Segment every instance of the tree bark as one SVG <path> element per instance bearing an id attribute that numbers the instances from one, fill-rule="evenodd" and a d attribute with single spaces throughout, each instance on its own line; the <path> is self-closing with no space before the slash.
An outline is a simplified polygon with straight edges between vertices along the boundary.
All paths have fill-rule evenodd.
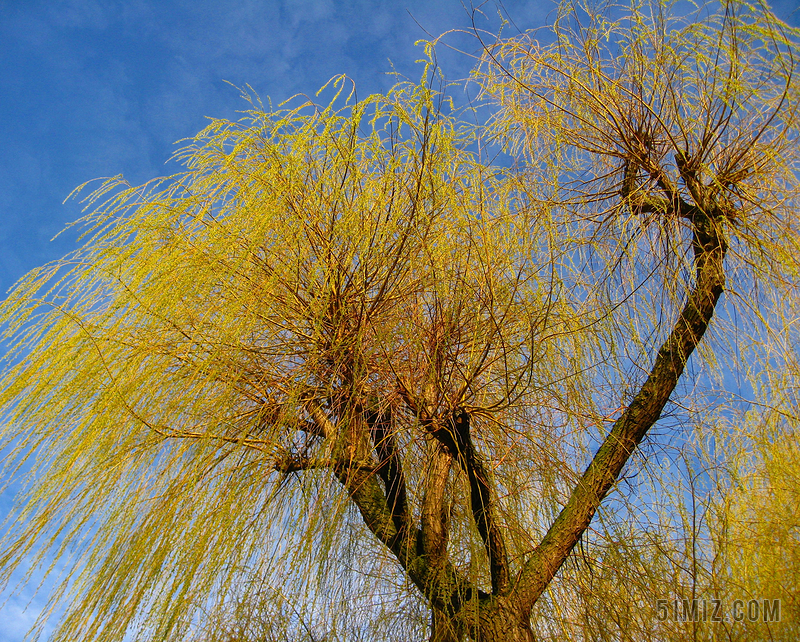
<path id="1" fill-rule="evenodd" d="M 649 376 L 628 407 L 617 420 L 573 491 L 568 501 L 539 545 L 524 565 L 512 592 L 525 612 L 529 612 L 587 528 L 598 507 L 615 482 L 632 453 L 650 428 L 658 419 L 676 386 L 690 356 L 703 337 L 725 285 L 723 262 L 727 247 L 722 227 L 725 213 L 714 209 L 709 215 L 693 207 L 683 210 L 692 223 L 694 262 L 696 273 L 696 282 L 669 336 L 658 352 Z"/>

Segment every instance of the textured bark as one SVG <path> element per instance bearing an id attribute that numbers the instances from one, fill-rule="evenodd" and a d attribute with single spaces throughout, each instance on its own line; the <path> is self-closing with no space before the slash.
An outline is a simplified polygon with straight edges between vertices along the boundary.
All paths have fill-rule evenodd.
<path id="1" fill-rule="evenodd" d="M 475 623 L 470 628 L 470 637 L 477 642 L 536 642 L 531 630 L 529 613 L 520 608 L 520 602 L 513 596 L 491 596 L 479 601 L 476 613 L 465 613 L 465 617 L 469 618 L 470 623 Z"/>
<path id="2" fill-rule="evenodd" d="M 694 260 L 696 271 L 696 282 L 669 336 L 658 352 L 649 376 L 630 404 L 613 426 L 558 516 L 540 544 L 526 562 L 512 592 L 524 611 L 529 612 L 587 528 L 601 502 L 613 485 L 636 447 L 659 417 L 674 390 L 690 356 L 704 335 L 724 288 L 725 280 L 723 262 L 727 247 L 722 228 L 724 213 L 713 209 L 709 216 L 693 207 L 682 210 L 692 222 Z"/>
<path id="3" fill-rule="evenodd" d="M 427 444 L 428 458 L 428 464 L 424 477 L 424 495 L 421 513 L 421 528 L 423 552 L 432 569 L 442 568 L 447 556 L 448 529 L 449 525 L 448 510 L 445 497 L 447 482 L 452 464 L 453 456 L 432 440 Z"/>

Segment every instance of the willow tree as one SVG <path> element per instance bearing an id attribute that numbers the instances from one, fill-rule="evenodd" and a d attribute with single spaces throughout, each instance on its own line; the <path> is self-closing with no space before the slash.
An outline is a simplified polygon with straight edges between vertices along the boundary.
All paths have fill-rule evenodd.
<path id="1" fill-rule="evenodd" d="M 683 16 L 658 3 L 625 10 L 563 5 L 543 44 L 526 35 L 489 45 L 474 77 L 493 116 L 484 126 L 469 125 L 433 85 L 430 66 L 421 84 L 402 83 L 386 94 L 350 102 L 343 79 L 327 107 L 303 101 L 267 111 L 257 103 L 240 122 L 214 121 L 178 154 L 187 171 L 137 188 L 110 180 L 90 197 L 84 245 L 72 255 L 31 273 L 17 284 L 1 308 L 10 349 L 2 389 L 7 470 L 27 476 L 27 486 L 8 522 L 0 559 L 4 579 L 21 566 L 68 559 L 53 605 L 69 600 L 54 639 L 183 639 L 212 613 L 233 618 L 225 635 L 398 639 L 532 641 L 535 629 L 547 634 L 549 613 L 535 609 L 643 439 L 664 413 L 690 412 L 703 387 L 725 387 L 715 368 L 732 360 L 729 340 L 786 330 L 783 302 L 797 294 L 798 83 L 795 73 L 796 35 L 765 11 L 736 4 Z M 493 139 L 517 158 L 512 167 L 491 165 L 482 150 Z"/>

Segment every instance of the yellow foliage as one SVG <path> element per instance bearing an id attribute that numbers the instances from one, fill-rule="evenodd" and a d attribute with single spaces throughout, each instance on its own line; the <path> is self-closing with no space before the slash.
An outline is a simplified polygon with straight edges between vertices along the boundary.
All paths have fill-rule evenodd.
<path id="1" fill-rule="evenodd" d="M 623 8 L 564 3 L 545 43 L 528 34 L 489 45 L 474 76 L 492 113 L 489 123 L 474 126 L 434 87 L 435 70 L 429 63 L 421 80 L 355 102 L 344 77 L 329 83 L 327 105 L 296 98 L 268 110 L 255 99 L 240 122 L 215 120 L 176 154 L 186 171 L 136 188 L 112 178 L 88 197 L 82 248 L 22 278 L 0 308 L 9 350 L 0 390 L 6 475 L 25 473 L 27 486 L 0 542 L 0 583 L 21 567 L 67 558 L 71 564 L 50 604 L 69 603 L 54 640 L 180 639 L 199 637 L 307 635 L 323 620 L 332 636 L 449 640 L 578 639 L 684 639 L 686 626 L 654 620 L 653 602 L 661 596 L 683 595 L 691 575 L 693 596 L 785 595 L 784 613 L 796 619 L 795 589 L 780 577 L 797 567 L 796 432 L 777 440 L 748 414 L 748 432 L 730 423 L 740 410 L 730 372 L 741 373 L 754 393 L 748 408 L 770 407 L 770 428 L 797 423 L 782 395 L 795 384 L 777 375 L 796 354 L 793 301 L 798 295 L 798 35 L 761 8 L 737 3 L 682 16 L 667 2 Z M 644 438 L 640 499 L 623 496 L 588 527 L 604 498 L 631 469 L 629 458 Z M 488 141 L 504 145 L 516 162 L 509 168 L 484 160 Z M 658 447 L 676 467 L 648 468 Z M 698 492 L 696 468 L 717 495 Z M 708 437 L 729 442 L 721 452 L 708 446 Z M 701 494 L 708 516 L 695 523 Z M 724 462 L 728 472 L 717 478 L 708 472 Z"/>

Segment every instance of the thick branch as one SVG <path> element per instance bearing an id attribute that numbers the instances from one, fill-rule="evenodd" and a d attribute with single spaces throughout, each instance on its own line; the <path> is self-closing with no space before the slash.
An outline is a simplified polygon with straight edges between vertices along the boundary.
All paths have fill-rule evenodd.
<path id="1" fill-rule="evenodd" d="M 286 473 L 325 468 L 335 468 L 336 462 L 330 459 L 321 459 L 303 456 L 298 456 L 289 455 L 276 459 L 272 467 L 277 471 Z"/>
<path id="2" fill-rule="evenodd" d="M 401 497 L 398 484 L 398 498 L 394 501 L 390 500 L 378 481 L 376 473 L 380 466 L 359 465 L 354 461 L 338 459 L 332 467 L 335 475 L 359 510 L 366 526 L 393 554 L 412 581 L 428 599 L 433 607 L 450 615 L 459 612 L 463 604 L 472 600 L 475 590 L 446 557 L 435 568 L 426 552 L 425 535 L 414 523 L 413 517 L 407 512 L 404 520 L 398 520 L 396 509 Z M 336 439 L 338 430 L 319 405 L 309 400 L 305 407 L 321 432 L 329 439 Z M 401 469 L 395 472 L 396 479 L 405 479 Z M 399 468 L 401 463 L 398 455 L 395 462 Z M 477 591 L 478 597 L 487 597 L 482 592 Z"/>
<path id="3" fill-rule="evenodd" d="M 460 407 L 454 412 L 449 421 L 449 426 L 436 429 L 433 434 L 458 460 L 469 480 L 471 507 L 475 524 L 484 544 L 489 562 L 493 594 L 497 594 L 505 590 L 509 583 L 509 570 L 506 550 L 502 531 L 497 522 L 488 476 L 482 461 L 475 449 L 470 434 L 470 415 Z"/>
<path id="4" fill-rule="evenodd" d="M 451 453 L 447 451 L 435 440 L 430 440 L 426 445 L 426 466 L 423 479 L 423 497 L 421 509 L 421 537 L 423 553 L 432 569 L 443 568 L 447 557 L 447 545 L 449 533 L 449 511 L 445 501 L 447 482 L 453 458 Z"/>
<path id="5" fill-rule="evenodd" d="M 468 581 L 463 578 L 447 559 L 440 568 L 433 568 L 425 554 L 423 532 L 419 529 L 410 525 L 408 536 L 398 531 L 385 495 L 375 475 L 361 468 L 355 469 L 336 467 L 335 474 L 359 510 L 365 523 L 372 533 L 392 552 L 411 580 L 428 599 L 432 606 L 448 614 L 458 613 L 464 603 L 473 599 L 473 589 Z M 480 591 L 478 597 L 485 597 Z"/>
<path id="6" fill-rule="evenodd" d="M 388 504 L 398 531 L 404 531 L 407 527 L 407 518 L 408 512 L 406 484 L 395 436 L 391 428 L 392 419 L 389 411 L 382 412 L 369 412 L 366 417 L 378 462 L 377 472 L 384 482 Z"/>
<path id="7" fill-rule="evenodd" d="M 376 470 L 374 464 L 370 461 L 362 462 L 344 461 L 340 459 L 310 457 L 303 455 L 294 455 L 288 454 L 284 456 L 277 458 L 273 464 L 274 470 L 284 473 L 298 472 L 307 470 L 324 469 L 333 469 L 340 468 L 345 466 L 349 469 L 364 471 L 367 474 L 373 474 Z"/>
<path id="8" fill-rule="evenodd" d="M 316 429 L 312 429 L 315 433 L 323 435 L 327 439 L 335 439 L 336 433 L 336 428 L 317 401 L 311 399 L 305 402 L 306 409 L 313 420 Z"/>
<path id="9" fill-rule="evenodd" d="M 492 587 L 492 593 L 496 595 L 506 590 L 509 583 L 509 571 L 507 555 L 502 531 L 498 526 L 487 476 L 483 463 L 477 456 L 465 459 L 465 468 L 469 480 L 473 517 L 486 549 L 489 561 Z"/>
<path id="10" fill-rule="evenodd" d="M 688 359 L 701 340 L 714 313 L 715 307 L 723 291 L 725 280 L 723 261 L 727 246 L 720 226 L 723 213 L 714 211 L 713 217 L 697 212 L 692 217 L 696 275 L 696 283 L 668 338 L 660 349 L 648 378 L 602 444 L 560 513 L 540 544 L 526 562 L 513 589 L 523 610 L 528 613 L 588 526 L 599 505 L 617 479 L 623 467 L 650 427 L 656 422 L 681 376 Z"/>

